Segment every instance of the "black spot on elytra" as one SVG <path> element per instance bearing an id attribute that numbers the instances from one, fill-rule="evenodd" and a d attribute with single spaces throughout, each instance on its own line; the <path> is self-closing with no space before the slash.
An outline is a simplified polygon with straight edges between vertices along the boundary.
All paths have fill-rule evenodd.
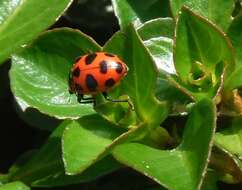
<path id="1" fill-rule="evenodd" d="M 76 67 L 73 72 L 73 76 L 78 77 L 80 76 L 80 68 L 78 67 Z"/>
<path id="2" fill-rule="evenodd" d="M 111 57 L 115 57 L 115 55 L 109 53 L 105 53 L 106 56 Z"/>
<path id="3" fill-rule="evenodd" d="M 80 94 L 82 93 L 83 89 L 81 86 L 82 85 L 76 84 L 75 83 L 75 88 L 77 93 Z"/>
<path id="4" fill-rule="evenodd" d="M 104 60 L 100 62 L 100 72 L 104 74 L 107 73 L 108 67 L 107 62 Z"/>
<path id="5" fill-rule="evenodd" d="M 88 65 L 92 63 L 95 58 L 96 58 L 97 54 L 93 53 L 88 55 L 87 55 L 85 59 L 85 64 Z"/>
<path id="6" fill-rule="evenodd" d="M 105 81 L 105 86 L 110 88 L 111 87 L 115 84 L 115 80 L 111 78 Z"/>
<path id="7" fill-rule="evenodd" d="M 89 73 L 86 77 L 86 84 L 87 88 L 91 91 L 95 91 L 97 87 L 98 84 L 94 77 L 90 74 Z"/>
<path id="8" fill-rule="evenodd" d="M 75 59 L 75 63 L 79 61 L 82 57 L 83 56 L 80 56 Z"/>
<path id="9" fill-rule="evenodd" d="M 121 74 L 123 70 L 123 67 L 121 63 L 119 62 L 117 63 L 116 72 L 119 74 Z"/>

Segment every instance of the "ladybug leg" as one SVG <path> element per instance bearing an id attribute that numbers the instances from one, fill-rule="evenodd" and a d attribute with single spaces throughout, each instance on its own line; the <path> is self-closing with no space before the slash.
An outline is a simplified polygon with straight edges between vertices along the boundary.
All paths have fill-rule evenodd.
<path id="1" fill-rule="evenodd" d="M 95 99 L 93 97 L 89 97 L 87 98 L 83 96 L 85 95 L 81 94 L 78 94 L 77 97 L 78 102 L 82 104 L 91 103 L 95 103 Z M 82 101 L 83 100 L 85 101 Z"/>
<path id="2" fill-rule="evenodd" d="M 125 99 L 121 100 L 117 99 L 112 99 L 112 98 L 108 96 L 107 92 L 104 92 L 102 93 L 104 97 L 107 101 L 116 102 L 127 102 L 132 110 L 134 110 L 134 106 L 133 105 L 130 101 L 129 99 Z"/>
<path id="3" fill-rule="evenodd" d="M 78 94 L 77 97 L 77 101 L 80 103 L 82 103 L 83 94 Z"/>

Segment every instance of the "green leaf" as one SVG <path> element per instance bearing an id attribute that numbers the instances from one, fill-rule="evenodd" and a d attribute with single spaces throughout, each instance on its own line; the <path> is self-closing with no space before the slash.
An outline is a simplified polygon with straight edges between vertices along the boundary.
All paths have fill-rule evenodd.
<path id="1" fill-rule="evenodd" d="M 137 30 L 139 34 L 142 39 L 144 44 L 151 54 L 155 62 L 158 69 L 163 71 L 164 69 L 168 72 L 174 72 L 174 68 L 172 54 L 172 47 L 173 41 L 172 39 L 174 31 L 174 24 L 173 19 L 169 18 L 159 18 L 147 22 L 141 27 Z M 110 121 L 121 124 L 125 118 L 125 124 L 129 120 L 128 124 L 132 124 L 132 121 L 135 121 L 132 116 L 133 112 L 127 111 L 125 113 L 125 109 L 118 109 L 122 106 L 117 104 L 115 105 L 111 105 L 104 104 L 106 105 L 99 105 L 95 107 L 96 112 L 97 111 Z M 123 99 L 127 99 L 124 97 L 118 97 L 116 98 Z M 105 51 L 109 51 L 108 49 Z M 111 95 L 114 96 L 114 94 Z"/>
<path id="2" fill-rule="evenodd" d="M 171 18 L 158 18 L 156 19 L 150 20 L 146 22 L 140 27 L 137 30 L 140 36 L 144 41 L 153 38 L 161 37 L 166 37 L 172 39 L 174 36 L 175 21 Z"/>
<path id="3" fill-rule="evenodd" d="M 97 115 L 90 115 L 92 116 L 82 117 L 78 122 L 74 121 L 69 124 L 65 130 L 62 141 L 63 147 L 63 156 L 65 167 L 66 173 L 71 175 L 79 173 L 83 171 L 98 160 L 105 150 L 112 142 L 112 140 L 119 136 L 122 132 L 122 130 L 117 128 L 113 125 L 108 122 Z"/>
<path id="4" fill-rule="evenodd" d="M 173 85 L 167 78 L 166 73 L 172 74 L 176 74 L 175 68 L 173 60 L 173 40 L 175 24 L 173 19 L 169 18 L 159 18 L 147 22 L 141 27 L 138 30 L 138 32 L 144 43 L 144 44 L 151 54 L 154 61 L 159 72 L 156 88 L 156 94 L 159 100 L 167 101 L 170 106 L 173 109 L 171 110 L 172 114 L 176 114 L 180 112 L 184 112 L 185 106 L 185 102 L 187 103 L 189 99 L 186 94 L 180 91 L 177 86 Z M 179 109 L 183 106 L 183 110 Z"/>
<path id="5" fill-rule="evenodd" d="M 34 149 L 33 150 L 29 150 L 20 155 L 17 159 L 11 166 L 8 171 L 9 175 L 10 173 L 9 177 L 10 176 L 14 173 L 18 172 L 18 170 L 28 162 L 34 155 L 34 153 L 35 155 L 38 151 Z"/>
<path id="6" fill-rule="evenodd" d="M 169 189 L 178 190 L 193 190 L 198 189 L 201 187 L 206 170 L 212 145 L 212 138 L 214 134 L 216 122 L 215 107 L 214 103 L 211 100 L 205 99 L 195 105 L 192 110 L 187 121 L 181 145 L 177 148 L 173 150 L 161 150 L 149 147 L 145 145 L 136 143 L 128 143 L 119 145 L 113 150 L 113 154 L 116 159 L 122 163 L 144 174 Z"/>
<path id="7" fill-rule="evenodd" d="M 42 130 L 53 131 L 62 121 L 55 118 L 49 116 L 40 112 L 36 109 L 32 108 L 28 108 L 27 110 L 22 110 L 20 106 L 16 103 L 16 112 L 17 112 L 19 117 L 27 124 L 32 127 L 38 128 L 38 129 Z"/>
<path id="8" fill-rule="evenodd" d="M 208 170 L 206 176 L 204 180 L 204 182 L 201 189 L 204 190 L 218 190 L 217 184 L 218 178 L 218 173 L 217 175 L 216 171 L 209 169 Z"/>
<path id="9" fill-rule="evenodd" d="M 194 13 L 184 6 L 179 16 L 176 29 L 176 42 L 174 46 L 174 57 L 176 70 L 179 78 L 176 79 L 181 86 L 192 96 L 196 99 L 200 99 L 206 96 L 209 97 L 214 97 L 220 88 L 223 76 L 226 79 L 227 75 L 231 73 L 231 71 L 234 65 L 234 59 L 233 54 L 232 47 L 227 37 L 222 32 L 207 21 Z M 225 69 L 226 67 L 227 74 L 225 77 L 224 75 Z"/>
<path id="10" fill-rule="evenodd" d="M 15 164 L 14 169 L 11 169 L 9 175 L 9 180 L 13 181 L 16 180 L 20 180 L 26 183 L 26 184 L 30 184 L 35 181 L 42 178 L 47 176 L 54 175 L 62 170 L 64 170 L 62 165 L 61 156 L 61 139 L 60 139 L 66 126 L 69 122 L 70 121 L 65 121 L 53 132 L 43 147 L 36 153 L 35 153 L 33 157 L 26 162 L 25 164 L 17 165 L 18 163 Z"/>
<path id="11" fill-rule="evenodd" d="M 152 0 L 146 1 L 148 0 L 112 0 L 113 8 L 114 6 L 114 11 L 119 21 L 120 27 L 124 28 L 132 22 L 135 26 L 136 27 L 140 26 L 140 25 L 149 20 L 161 17 L 166 17 L 170 16 L 169 6 L 169 2 L 168 0 L 164 0 L 161 2 L 158 0 Z"/>
<path id="12" fill-rule="evenodd" d="M 137 126 L 133 126 L 130 130 L 127 131 L 122 128 L 118 128 L 113 124 L 105 120 L 99 115 L 92 115 L 83 117 L 77 121 L 74 121 L 69 124 L 64 133 L 62 140 L 62 147 L 63 157 L 65 168 L 66 173 L 70 175 L 75 175 L 79 173 L 84 173 L 93 165 L 101 159 L 106 157 L 110 152 L 110 150 L 118 144 L 133 140 L 139 140 L 144 137 L 147 130 L 146 125 L 142 124 L 142 123 Z"/>
<path id="13" fill-rule="evenodd" d="M 0 174 L 0 186 L 8 182 L 8 174 Z"/>
<path id="14" fill-rule="evenodd" d="M 241 75 L 242 71 L 242 63 L 239 67 L 238 65 L 235 70 L 234 69 L 234 73 L 233 71 L 230 76 L 228 76 L 227 80 L 225 82 L 224 86 L 224 90 L 229 92 L 234 89 L 239 88 L 241 88 L 242 86 L 242 79 Z"/>
<path id="15" fill-rule="evenodd" d="M 147 22 L 138 29 L 138 32 L 144 44 L 151 54 L 153 58 L 158 69 L 158 70 L 165 71 L 169 73 L 175 74 L 175 70 L 173 60 L 173 43 L 174 29 L 175 25 L 173 19 L 169 18 L 159 18 Z"/>
<path id="16" fill-rule="evenodd" d="M 166 101 L 167 101 L 168 105 L 170 105 L 170 110 L 169 114 L 176 115 L 180 115 L 184 114 L 188 111 L 187 108 L 187 104 L 191 103 L 192 101 L 192 100 L 187 94 L 180 90 L 178 86 L 174 85 L 170 80 L 165 77 L 161 76 L 159 76 L 157 83 L 156 94 L 159 99 L 159 100 Z"/>
<path id="17" fill-rule="evenodd" d="M 128 128 L 132 125 L 134 125 L 136 124 L 136 120 L 137 118 L 134 111 L 132 110 L 131 105 L 127 104 L 126 102 L 122 103 L 115 103 L 115 104 L 112 102 L 104 102 L 106 103 L 101 103 L 96 105 L 95 108 L 96 111 L 106 119 L 112 123 L 119 126 L 120 127 L 124 128 Z M 127 99 L 127 97 L 119 97 L 119 99 Z"/>
<path id="18" fill-rule="evenodd" d="M 231 40 L 236 54 L 235 59 L 236 57 L 236 67 L 234 71 L 228 78 L 225 82 L 225 89 L 226 91 L 230 91 L 233 89 L 238 88 L 242 86 L 242 79 L 241 75 L 242 69 L 242 35 L 241 31 L 242 23 L 242 14 L 238 15 L 240 16 L 235 17 L 228 31 L 228 36 L 229 36 Z"/>
<path id="19" fill-rule="evenodd" d="M 119 168 L 121 166 L 115 160 L 110 157 L 106 157 L 93 165 L 80 175 L 71 176 L 65 175 L 64 165 L 62 161 L 61 142 L 61 138 L 66 127 L 71 125 L 72 121 L 64 121 L 52 134 L 49 138 L 44 146 L 30 157 L 30 155 L 26 154 L 19 159 L 12 167 L 9 171 L 9 180 L 12 181 L 19 180 L 24 182 L 32 186 L 41 187 L 50 187 L 66 185 L 71 184 L 76 184 L 93 180 L 100 176 L 104 175 L 113 171 Z"/>
<path id="20" fill-rule="evenodd" d="M 151 56 L 147 50 L 144 46 L 140 38 L 132 25 L 128 26 L 125 31 L 117 33 L 113 37 L 104 47 L 105 51 L 114 53 L 120 56 L 129 67 L 129 71 L 126 78 L 122 82 L 120 86 L 121 93 L 126 94 L 130 97 L 134 105 L 135 110 L 139 120 L 143 122 L 151 127 L 157 127 L 164 120 L 167 115 L 167 105 L 163 102 L 158 101 L 155 96 L 155 88 L 157 77 L 157 70 Z"/>
<path id="21" fill-rule="evenodd" d="M 87 115 L 94 112 L 91 104 L 79 104 L 75 95 L 70 95 L 68 91 L 68 78 L 70 70 L 75 58 L 90 51 L 97 51 L 101 49 L 94 41 L 87 36 L 77 30 L 67 29 L 58 29 L 46 32 L 42 35 L 30 46 L 20 53 L 13 56 L 12 65 L 10 72 L 10 76 L 11 88 L 17 101 L 23 110 L 29 107 L 37 108 L 41 112 L 61 119 L 68 118 L 78 118 L 84 115 Z"/>
<path id="22" fill-rule="evenodd" d="M 216 133 L 215 138 L 215 144 L 219 146 L 220 147 L 222 147 L 231 153 L 236 155 L 242 158 L 242 117 L 235 118 L 231 125 L 226 129 Z"/>
<path id="23" fill-rule="evenodd" d="M 233 19 L 233 21 L 230 26 L 228 30 L 228 35 L 231 40 L 232 43 L 236 54 L 236 66 L 238 66 L 242 65 L 242 51 L 241 53 L 242 47 L 242 35 L 241 31 L 242 23 L 242 14 L 239 15 Z"/>
<path id="24" fill-rule="evenodd" d="M 75 184 L 78 184 L 95 180 L 96 178 L 101 177 L 112 172 L 113 172 L 123 166 L 120 164 L 110 156 L 108 156 L 94 164 L 82 173 L 78 175 L 71 176 L 64 173 L 64 171 L 57 173 L 55 174 L 57 175 L 52 175 L 46 176 L 41 179 L 37 180 L 32 183 L 32 186 L 37 187 L 50 187 L 63 186 Z"/>
<path id="25" fill-rule="evenodd" d="M 234 0 L 225 0 L 227 1 L 221 0 L 211 0 L 213 1 L 207 0 L 170 0 L 171 9 L 173 14 L 174 15 L 178 15 L 178 14 L 180 10 L 184 5 L 188 7 L 198 14 L 207 18 L 219 26 L 225 31 L 226 31 L 230 24 L 232 20 L 232 14 L 234 7 Z"/>
<path id="26" fill-rule="evenodd" d="M 50 26 L 63 12 L 71 2 L 71 0 L 62 0 L 60 3 L 59 0 L 40 1 L 32 0 L 24 0 L 26 1 L 18 0 L 1 0 L 0 3 L 0 64 L 6 59 L 14 52 L 22 46 L 32 40 L 39 33 Z"/>
<path id="27" fill-rule="evenodd" d="M 149 50 L 155 62 L 158 69 L 162 71 L 166 71 L 167 73 L 174 74 L 176 73 L 175 68 L 173 62 L 173 55 L 172 51 L 173 45 L 173 40 L 168 38 L 162 37 L 158 38 L 154 38 L 144 41 L 144 43 L 145 47 Z"/>
<path id="28" fill-rule="evenodd" d="M 17 181 L 16 181 L 17 182 L 13 182 L 3 185 L 4 186 L 0 186 L 0 190 L 29 190 L 31 189 L 21 182 Z"/>
<path id="29" fill-rule="evenodd" d="M 219 178 L 228 183 L 240 183 L 242 180 L 242 163 L 240 159 L 222 147 L 222 146 L 217 145 L 213 147 L 213 150 L 210 159 L 210 164 L 211 168 L 215 169 L 220 175 Z"/>

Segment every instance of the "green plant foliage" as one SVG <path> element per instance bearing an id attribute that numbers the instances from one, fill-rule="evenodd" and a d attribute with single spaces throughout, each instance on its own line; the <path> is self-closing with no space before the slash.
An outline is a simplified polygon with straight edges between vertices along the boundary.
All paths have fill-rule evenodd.
<path id="1" fill-rule="evenodd" d="M 40 150 L 36 152 L 28 159 L 23 163 L 23 161 L 17 163 L 10 169 L 9 178 L 10 181 L 20 180 L 32 186 L 43 187 L 47 187 L 65 185 L 79 183 L 92 180 L 96 178 L 101 175 L 108 173 L 120 167 L 114 160 L 109 157 L 102 160 L 88 169 L 81 175 L 71 176 L 65 175 L 64 165 L 62 161 L 61 139 L 63 132 L 68 126 L 72 125 L 72 121 L 65 121 L 54 131 L 45 144 Z"/>
<path id="2" fill-rule="evenodd" d="M 217 176 L 217 180 L 221 180 L 226 182 L 229 183 L 240 183 L 242 179 L 242 163 L 236 155 L 234 155 L 220 146 L 219 145 L 215 145 L 217 146 L 214 146 L 210 159 L 210 164 L 212 168 L 217 169 L 213 171 L 218 174 Z"/>
<path id="3" fill-rule="evenodd" d="M 136 139 L 140 136 L 145 132 L 144 125 L 142 125 L 135 127 L 128 131 L 124 131 L 124 129 L 120 128 L 106 121 L 97 115 L 91 115 L 82 118 L 77 122 L 73 122 L 68 125 L 64 133 L 62 141 L 63 155 L 63 159 L 65 166 L 65 170 L 68 175 L 74 175 L 80 173 L 84 173 L 89 170 L 89 167 L 93 165 L 101 159 L 107 156 L 113 148 L 118 144 Z"/>
<path id="4" fill-rule="evenodd" d="M 238 157 L 242 157 L 242 117 L 238 117 L 240 118 L 236 118 L 228 128 L 222 131 L 216 133 L 215 138 L 215 144 L 216 144 L 222 147 L 227 150 L 231 153 L 237 155 Z"/>
<path id="5" fill-rule="evenodd" d="M 221 0 L 211 0 L 213 1 L 207 0 L 170 0 L 171 4 L 171 7 L 173 15 L 178 15 L 178 14 L 183 5 L 190 7 L 189 8 L 200 15 L 205 17 L 219 26 L 225 31 L 226 31 L 229 26 L 230 22 L 231 24 L 232 19 L 231 15 L 234 7 L 234 0 L 225 0 L 227 1 Z"/>
<path id="6" fill-rule="evenodd" d="M 39 129 L 45 129 L 50 136 L 47 140 L 40 134 L 33 136 L 35 149 L 26 150 L 17 158 L 5 174 L 0 171 L 0 190 L 27 190 L 31 187 L 47 188 L 81 183 L 89 189 L 99 189 L 99 177 L 115 172 L 126 171 L 126 167 L 136 170 L 135 174 L 143 182 L 137 185 L 137 189 L 208 190 L 218 190 L 217 182 L 242 183 L 242 116 L 242 73 L 242 38 L 241 29 L 242 25 L 241 2 L 232 0 L 148 0 L 114 0 L 110 1 L 121 28 L 101 47 L 89 36 L 77 30 L 69 28 L 52 29 L 39 33 L 55 22 L 72 0 L 40 2 L 32 0 L 0 0 L 0 63 L 11 56 L 11 67 L 9 73 L 10 87 L 14 97 L 13 109 L 19 116 L 20 126 L 27 125 L 36 127 L 33 133 Z M 120 102 L 109 101 L 100 93 L 94 94 L 95 103 L 78 104 L 76 95 L 69 93 L 68 79 L 72 67 L 77 57 L 88 53 L 102 51 L 117 55 L 128 67 L 128 72 L 118 85 L 106 92 L 110 98 L 128 101 Z M 90 1 L 74 1 L 71 11 L 77 7 L 89 7 L 93 12 L 101 10 L 98 5 L 105 4 L 104 10 L 109 14 L 112 9 L 105 2 L 90 6 L 95 0 Z M 0 101 L 12 98 L 2 91 L 8 89 L 7 85 L 2 85 L 8 78 L 6 73 L 9 68 L 0 71 L 0 82 L 1 90 Z M 82 23 L 82 18 L 75 18 L 79 24 L 70 23 L 78 27 L 90 28 Z M 72 19 L 68 11 L 60 17 L 66 22 Z M 96 21 L 101 25 L 89 24 L 93 30 L 103 24 Z M 108 182 L 117 185 L 109 174 Z M 127 183 L 137 183 L 132 177 Z M 145 175 L 152 180 L 143 180 Z M 97 30 L 101 34 L 107 31 Z M 38 143 L 46 140 L 42 146 Z M 114 189 L 108 185 L 105 189 Z M 150 185 L 144 187 L 145 182 Z"/>
<path id="7" fill-rule="evenodd" d="M 131 24 L 123 33 L 116 33 L 112 39 L 103 47 L 105 51 L 114 53 L 120 55 L 127 64 L 129 68 L 129 73 L 125 80 L 122 83 L 120 88 L 130 97 L 134 105 L 135 110 L 139 120 L 147 124 L 151 127 L 157 127 L 162 120 L 164 120 L 167 114 L 167 107 L 165 103 L 161 102 L 156 99 L 154 89 L 156 82 L 157 72 L 151 56 L 145 48 L 140 38 L 135 30 Z"/>
<path id="8" fill-rule="evenodd" d="M 71 0 L 64 0 L 60 2 L 57 0 L 42 1 L 30 0 L 21 1 L 23 0 L 1 0 L 0 3 L 0 56 L 0 64 L 19 48 L 27 43 L 31 40 L 39 33 L 51 25 L 56 19 L 66 8 L 70 4 Z"/>
<path id="9" fill-rule="evenodd" d="M 65 165 L 65 169 L 67 174 L 72 174 L 80 173 L 94 163 L 103 156 L 103 154 L 107 149 L 107 148 L 112 142 L 116 138 L 121 135 L 123 131 L 117 128 L 103 119 L 97 115 L 86 116 L 77 121 L 79 122 L 73 122 L 68 125 L 65 130 L 62 141 L 63 147 L 63 156 Z"/>
<path id="10" fill-rule="evenodd" d="M 31 185 L 31 186 L 38 187 L 49 187 L 64 186 L 83 183 L 93 181 L 98 178 L 105 175 L 113 172 L 121 168 L 123 166 L 120 164 L 111 157 L 105 157 L 105 158 L 97 162 L 81 174 L 77 175 L 67 175 L 63 170 L 55 175 L 45 176 L 44 178 L 34 181 Z"/>
<path id="11" fill-rule="evenodd" d="M 218 175 L 217 174 L 214 170 L 208 169 L 206 176 L 204 180 L 204 184 L 203 182 L 202 187 L 201 189 L 206 190 L 218 190 L 217 183 L 218 179 Z"/>
<path id="12" fill-rule="evenodd" d="M 175 28 L 173 19 L 169 18 L 158 18 L 145 23 L 138 30 L 138 32 L 144 44 L 151 54 L 153 58 L 158 69 L 162 72 L 167 72 L 173 74 L 175 74 L 175 70 L 173 60 L 173 44 L 174 28 Z"/>
<path id="13" fill-rule="evenodd" d="M 189 97 L 183 93 L 181 93 L 180 89 L 169 81 L 169 74 L 176 74 L 173 58 L 173 41 L 175 26 L 175 24 L 172 18 L 160 18 L 158 19 L 154 19 L 149 21 L 145 23 L 139 28 L 138 27 L 138 32 L 144 44 L 152 56 L 153 60 L 154 60 L 159 73 L 156 88 L 156 96 L 161 100 L 168 102 L 169 106 L 173 114 L 176 114 L 181 111 L 181 106 L 185 112 L 185 103 L 189 102 Z"/>
<path id="14" fill-rule="evenodd" d="M 148 40 L 152 38 L 161 37 L 167 37 L 172 39 L 174 36 L 174 32 L 175 24 L 173 19 L 169 17 L 165 18 L 159 18 L 150 20 L 146 22 L 140 27 L 137 29 L 140 36 L 141 36 L 142 40 Z"/>
<path id="15" fill-rule="evenodd" d="M 113 104 L 113 102 L 105 102 L 103 103 L 98 104 L 95 106 L 95 110 L 101 115 L 109 121 L 114 124 L 121 127 L 125 128 L 129 128 L 130 125 L 135 125 L 137 122 L 137 117 L 131 106 L 132 106 L 125 102 L 123 103 L 119 103 Z M 126 96 L 120 96 L 122 97 L 117 97 L 117 99 L 126 99 L 127 101 L 128 97 Z M 112 95 L 113 97 L 115 93 L 112 93 Z"/>
<path id="16" fill-rule="evenodd" d="M 216 110 L 213 102 L 207 99 L 205 99 L 197 103 L 193 108 L 189 116 L 184 133 L 182 142 L 179 147 L 173 150 L 161 150 L 152 148 L 142 144 L 134 143 L 128 143 L 117 146 L 113 152 L 114 157 L 121 162 L 151 178 L 169 189 L 178 190 L 189 190 L 200 189 L 207 166 L 208 158 L 210 154 L 212 146 L 212 139 L 215 131 L 216 121 Z"/>
<path id="17" fill-rule="evenodd" d="M 17 109 L 18 116 L 22 118 L 21 119 L 29 125 L 31 126 L 42 130 L 53 131 L 62 121 L 57 119 L 53 117 L 51 117 L 38 111 L 37 109 L 33 108 L 28 108 L 27 110 L 23 110 L 18 106 L 20 105 L 16 105 Z"/>
<path id="18" fill-rule="evenodd" d="M 76 30 L 66 29 L 56 29 L 58 30 L 49 31 L 43 34 L 30 46 L 20 53 L 13 56 L 12 59 L 12 65 L 10 73 L 11 83 L 11 87 L 16 99 L 23 110 L 29 107 L 33 107 L 38 109 L 42 112 L 55 117 L 63 119 L 66 118 L 77 118 L 94 112 L 91 104 L 81 105 L 78 103 L 75 95 L 70 95 L 68 91 L 68 77 L 70 69 L 76 58 L 77 57 L 90 51 L 97 51 L 101 49 L 93 40 Z"/>
<path id="19" fill-rule="evenodd" d="M 177 79 L 183 87 L 187 93 L 194 97 L 194 99 L 199 99 L 206 96 L 209 97 L 214 97 L 217 93 L 221 85 L 223 75 L 224 77 L 225 67 L 227 70 L 227 74 L 230 73 L 234 65 L 234 60 L 233 56 L 232 47 L 229 41 L 225 35 L 219 30 L 206 20 L 190 11 L 188 8 L 184 7 L 181 12 L 178 18 L 176 29 L 176 36 L 175 34 L 176 41 L 174 45 L 174 53 L 175 65 L 179 78 Z"/>
<path id="20" fill-rule="evenodd" d="M 16 181 L 17 182 L 13 182 L 3 185 L 4 186 L 0 186 L 0 190 L 29 190 L 31 189 L 21 182 L 17 181 Z"/>
<path id="21" fill-rule="evenodd" d="M 242 36 L 241 32 L 242 22 L 242 16 L 241 14 L 239 15 L 233 19 L 233 21 L 230 26 L 228 30 L 228 35 L 233 45 L 234 49 L 236 53 L 236 66 L 240 66 L 242 63 L 242 51 L 241 53 L 242 46 L 241 41 L 242 43 Z"/>
<path id="22" fill-rule="evenodd" d="M 241 32 L 242 22 L 242 16 L 241 14 L 235 18 L 232 23 L 228 31 L 228 34 L 232 42 L 233 46 L 235 50 L 236 56 L 235 55 L 236 61 L 236 66 L 234 71 L 229 77 L 225 84 L 225 90 L 228 91 L 232 90 L 233 89 L 238 88 L 242 86 L 242 79 L 241 75 L 242 69 L 242 52 L 241 54 L 242 46 L 242 36 Z"/>
<path id="23" fill-rule="evenodd" d="M 242 73 L 242 66 L 237 66 L 237 67 L 233 73 L 228 77 L 228 79 L 225 84 L 225 90 L 228 91 L 233 90 L 231 89 L 241 88 L 242 86 L 241 71 Z"/>
<path id="24" fill-rule="evenodd" d="M 162 2 L 158 0 L 148 0 L 150 1 L 144 0 L 112 0 L 112 3 L 115 10 L 115 13 L 119 21 L 121 28 L 124 28 L 132 22 L 135 27 L 141 26 L 140 25 L 149 20 L 154 19 L 160 17 L 166 17 L 170 15 L 169 9 L 167 9 L 167 6 L 169 6 L 169 2 L 167 0 L 163 0 Z"/>

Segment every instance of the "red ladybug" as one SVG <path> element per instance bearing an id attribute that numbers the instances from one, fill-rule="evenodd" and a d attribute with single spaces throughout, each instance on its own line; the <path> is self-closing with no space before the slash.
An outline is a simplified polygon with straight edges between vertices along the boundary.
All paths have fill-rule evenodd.
<path id="1" fill-rule="evenodd" d="M 128 68 L 124 62 L 117 56 L 109 53 L 103 52 L 95 52 L 97 53 L 92 53 L 79 57 L 76 61 L 71 70 L 69 77 L 69 92 L 77 94 L 78 100 L 81 103 L 87 103 L 94 102 L 95 95 L 99 93 L 103 93 L 104 97 L 109 100 L 116 102 L 123 102 L 128 100 L 113 100 L 107 97 L 107 91 L 119 84 L 120 80 L 124 78 L 127 74 Z M 86 98 L 83 96 L 88 94 L 93 96 L 90 98 Z"/>

